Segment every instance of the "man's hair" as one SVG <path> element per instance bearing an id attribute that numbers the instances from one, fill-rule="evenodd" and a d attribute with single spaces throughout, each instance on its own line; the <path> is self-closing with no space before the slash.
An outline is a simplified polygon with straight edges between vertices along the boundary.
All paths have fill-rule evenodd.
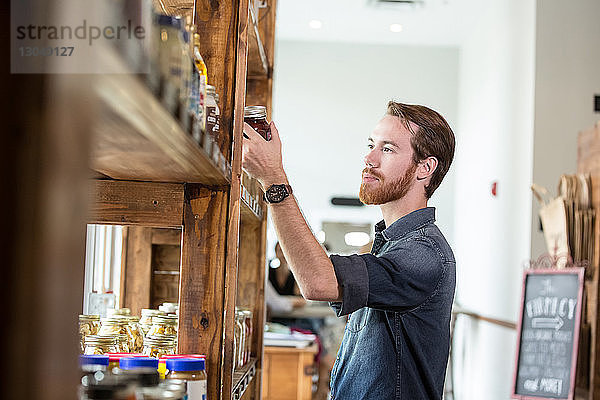
<path id="1" fill-rule="evenodd" d="M 438 188 L 449 169 L 454 156 L 455 146 L 455 138 L 452 130 L 444 118 L 437 112 L 427 107 L 419 105 L 411 105 L 389 101 L 387 108 L 387 115 L 399 117 L 412 135 L 410 143 L 413 149 L 413 163 L 417 164 L 428 157 L 435 157 L 438 161 L 438 165 L 431 178 L 430 182 L 425 188 L 426 199 L 429 199 L 437 188 Z M 416 131 L 412 128 L 411 123 L 418 127 Z"/>

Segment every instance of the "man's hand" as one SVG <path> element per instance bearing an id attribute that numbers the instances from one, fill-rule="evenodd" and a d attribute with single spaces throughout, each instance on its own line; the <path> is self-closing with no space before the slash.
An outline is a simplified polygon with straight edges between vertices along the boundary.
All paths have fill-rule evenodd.
<path id="1" fill-rule="evenodd" d="M 244 122 L 244 127 L 243 131 L 248 138 L 244 137 L 243 141 L 242 158 L 242 164 L 245 170 L 253 177 L 257 179 L 265 191 L 271 184 L 287 184 L 288 182 L 283 167 L 282 160 L 281 143 L 277 128 L 272 121 L 270 126 L 272 137 L 271 141 L 267 141 L 248 124 Z"/>

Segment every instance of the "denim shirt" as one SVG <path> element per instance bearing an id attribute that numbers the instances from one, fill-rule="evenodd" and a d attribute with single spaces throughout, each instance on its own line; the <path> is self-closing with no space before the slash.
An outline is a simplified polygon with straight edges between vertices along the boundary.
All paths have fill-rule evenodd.
<path id="1" fill-rule="evenodd" d="M 435 224 L 435 208 L 423 208 L 415 211 L 399 219 L 386 228 L 383 220 L 375 226 L 375 237 L 371 254 L 345 256 L 331 255 L 331 259 L 342 294 L 342 302 L 331 303 L 338 316 L 351 314 L 347 323 L 344 336 L 331 376 L 331 398 L 343 400 L 356 399 L 391 399 L 404 400 L 441 399 L 449 351 L 451 309 L 455 290 L 455 260 L 451 248 Z"/>

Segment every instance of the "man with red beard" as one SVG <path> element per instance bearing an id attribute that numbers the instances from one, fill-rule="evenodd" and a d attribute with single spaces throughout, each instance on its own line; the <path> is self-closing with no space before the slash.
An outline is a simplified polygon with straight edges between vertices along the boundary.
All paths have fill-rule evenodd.
<path id="1" fill-rule="evenodd" d="M 375 127 L 369 138 L 359 197 L 363 203 L 379 205 L 384 219 L 375 225 L 375 240 L 370 254 L 328 257 L 313 235 L 303 217 L 294 197 L 282 165 L 281 142 L 275 125 L 271 123 L 272 141 L 267 142 L 246 123 L 244 127 L 243 166 L 262 185 L 280 245 L 304 297 L 311 300 L 330 301 L 338 316 L 350 315 L 332 374 L 330 389 L 331 399 L 397 399 L 402 400 L 441 399 L 449 350 L 449 326 L 455 286 L 455 261 L 451 248 L 435 224 L 435 209 L 427 206 L 427 202 L 442 181 L 453 160 L 455 141 L 451 128 L 440 114 L 424 106 L 389 102 L 386 114 Z"/>

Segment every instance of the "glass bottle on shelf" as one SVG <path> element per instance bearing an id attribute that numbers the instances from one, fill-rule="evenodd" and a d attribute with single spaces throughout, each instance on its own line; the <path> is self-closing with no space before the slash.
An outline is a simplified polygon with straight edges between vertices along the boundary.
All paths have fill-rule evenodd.
<path id="1" fill-rule="evenodd" d="M 186 29 L 182 31 L 181 52 L 181 77 L 179 95 L 179 119 L 183 129 L 185 132 L 189 132 L 190 127 L 189 108 L 189 104 L 191 89 L 192 67 L 190 51 L 190 42 L 189 33 Z"/>
<path id="2" fill-rule="evenodd" d="M 165 15 L 159 15 L 158 19 L 160 39 L 159 42 L 159 69 L 161 77 L 161 99 L 164 106 L 171 114 L 175 113 L 179 96 L 179 92 L 181 81 L 182 51 L 181 22 L 179 19 Z"/>
<path id="3" fill-rule="evenodd" d="M 199 33 L 195 33 L 193 36 L 193 56 L 194 62 L 198 76 L 199 102 L 196 112 L 196 116 L 197 120 L 200 124 L 201 131 L 201 135 L 205 134 L 206 130 L 206 102 L 208 79 L 207 68 L 200 52 L 200 46 L 201 42 Z M 200 143 L 202 139 L 200 136 L 195 139 Z"/>
<path id="4" fill-rule="evenodd" d="M 214 155 L 216 149 L 220 152 L 218 146 L 218 142 L 220 126 L 220 110 L 218 105 L 219 99 L 218 95 L 214 86 L 210 85 L 207 85 L 206 110 L 206 132 L 204 136 L 203 146 L 208 155 L 214 160 L 219 158 Z"/>

